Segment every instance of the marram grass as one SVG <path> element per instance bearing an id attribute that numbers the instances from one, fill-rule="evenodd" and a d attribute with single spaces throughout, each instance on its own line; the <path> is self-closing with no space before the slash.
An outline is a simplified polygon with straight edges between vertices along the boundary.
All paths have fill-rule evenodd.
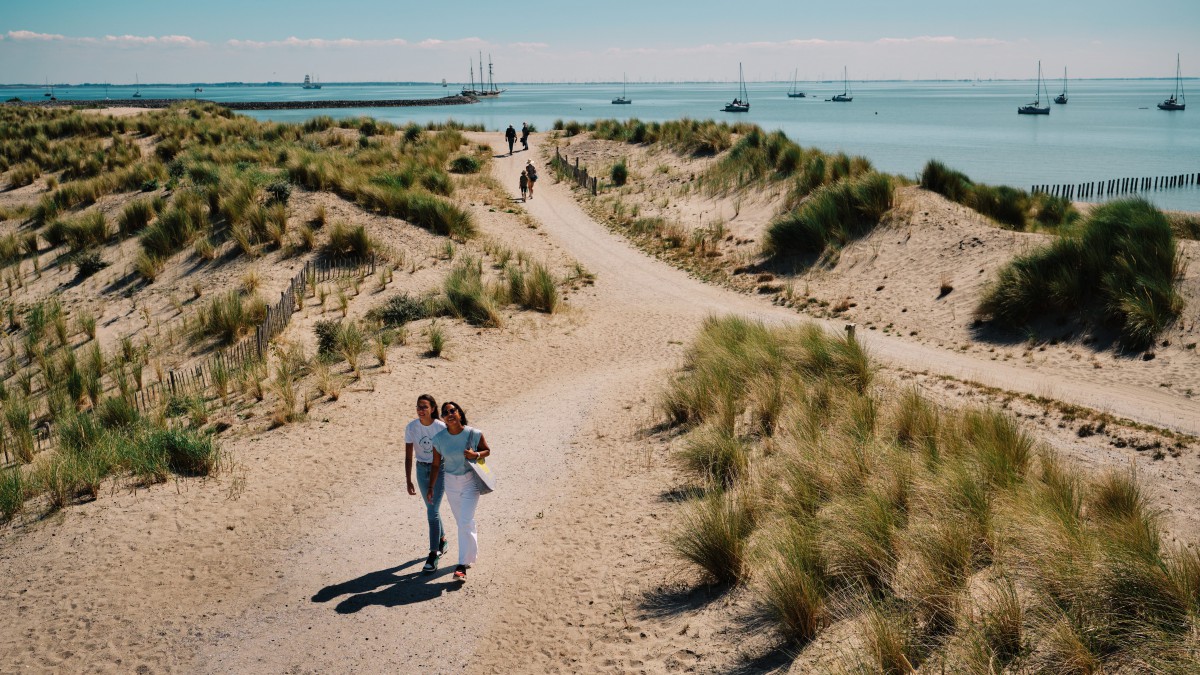
<path id="1" fill-rule="evenodd" d="M 683 370 L 665 389 L 659 405 L 666 422 L 686 431 L 679 459 L 705 495 L 687 505 L 670 541 L 679 558 L 710 580 L 746 584 L 783 638 L 802 651 L 835 624 L 857 633 L 841 657 L 840 668 L 853 672 L 910 672 L 914 669 L 953 672 L 1118 672 L 1132 664 L 1150 672 L 1186 672 L 1200 649 L 1200 557 L 1191 545 L 1165 545 L 1161 519 L 1138 478 L 1126 470 L 1089 475 L 1031 437 L 1016 420 L 994 409 L 942 409 L 914 389 L 892 391 L 873 382 L 871 361 L 840 338 L 809 328 L 774 328 L 736 317 L 709 319 L 686 354 Z M 755 421 L 764 389 L 755 383 L 777 377 L 780 411 L 769 428 Z"/>

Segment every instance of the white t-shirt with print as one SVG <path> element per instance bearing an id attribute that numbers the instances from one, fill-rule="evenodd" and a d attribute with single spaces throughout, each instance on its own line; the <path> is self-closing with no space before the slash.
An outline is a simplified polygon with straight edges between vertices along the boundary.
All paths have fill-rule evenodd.
<path id="1" fill-rule="evenodd" d="M 413 444 L 416 461 L 428 463 L 433 461 L 433 445 L 430 439 L 441 430 L 446 428 L 446 424 L 437 418 L 428 426 L 423 425 L 419 419 L 414 419 L 406 426 L 405 437 L 405 443 Z"/>

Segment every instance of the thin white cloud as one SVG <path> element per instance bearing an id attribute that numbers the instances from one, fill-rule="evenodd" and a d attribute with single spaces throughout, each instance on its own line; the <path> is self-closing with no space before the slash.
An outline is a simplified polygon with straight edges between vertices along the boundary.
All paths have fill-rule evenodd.
<path id="1" fill-rule="evenodd" d="M 962 38 L 951 36 L 920 36 L 909 38 L 884 38 L 878 39 L 873 43 L 889 45 L 900 44 L 954 44 L 977 45 L 1002 45 L 1009 44 L 1005 41 L 993 38 Z"/>
<path id="2" fill-rule="evenodd" d="M 259 49 L 272 48 L 345 48 L 391 46 L 404 46 L 410 43 L 402 38 L 362 40 L 350 38 L 329 39 L 319 38 L 300 38 L 293 36 L 283 40 L 269 41 L 237 40 L 230 40 L 225 43 L 230 47 Z"/>
<path id="3" fill-rule="evenodd" d="M 452 49 L 467 46 L 477 47 L 487 44 L 484 40 L 475 37 L 452 40 L 446 40 L 434 38 L 428 38 L 413 45 L 419 48 L 430 49 L 448 48 Z"/>
<path id="4" fill-rule="evenodd" d="M 531 51 L 542 50 L 548 48 L 550 44 L 539 42 L 519 42 L 513 43 L 510 46 L 516 49 L 526 51 Z"/>
<path id="5" fill-rule="evenodd" d="M 70 37 L 59 34 L 51 34 L 22 30 L 8 32 L 1 38 L 9 40 L 35 42 L 61 42 L 69 44 L 86 44 L 90 45 L 101 44 L 120 46 L 126 45 L 141 46 L 170 46 L 201 47 L 209 44 L 184 35 L 169 35 L 163 36 L 107 35 L 102 38 L 88 37 Z"/>
<path id="6" fill-rule="evenodd" d="M 23 30 L 9 31 L 4 37 L 7 39 L 22 41 L 61 41 L 66 39 L 64 35 L 56 34 L 39 33 Z"/>
<path id="7" fill-rule="evenodd" d="M 207 42 L 197 40 L 188 36 L 181 35 L 151 36 L 119 35 L 121 36 L 105 35 L 102 41 L 107 44 L 126 45 L 143 45 L 147 46 L 156 45 L 194 47 L 201 47 L 208 46 Z M 92 38 L 82 38 L 87 41 Z"/>

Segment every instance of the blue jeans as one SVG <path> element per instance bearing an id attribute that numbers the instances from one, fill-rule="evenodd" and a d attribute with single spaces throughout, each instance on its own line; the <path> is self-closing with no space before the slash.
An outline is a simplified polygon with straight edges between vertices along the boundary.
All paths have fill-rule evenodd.
<path id="1" fill-rule="evenodd" d="M 439 473 L 433 492 L 433 503 L 425 502 L 425 496 L 429 490 L 429 481 L 431 470 L 431 464 L 416 462 L 416 480 L 420 496 L 426 507 L 429 530 L 430 552 L 438 551 L 441 540 L 445 538 L 439 513 L 444 491 L 444 473 Z"/>

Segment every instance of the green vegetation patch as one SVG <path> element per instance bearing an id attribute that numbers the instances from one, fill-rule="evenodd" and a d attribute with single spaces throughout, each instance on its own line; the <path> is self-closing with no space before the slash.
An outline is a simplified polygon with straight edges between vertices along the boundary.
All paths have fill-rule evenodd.
<path id="1" fill-rule="evenodd" d="M 1006 186 L 990 186 L 972 182 L 965 174 L 949 168 L 939 161 L 930 159 L 923 170 L 920 184 L 922 188 L 936 192 L 951 200 L 965 205 L 995 220 L 1010 229 L 1025 230 L 1035 223 L 1043 228 L 1054 229 L 1069 225 L 1079 218 L 1079 214 L 1065 197 L 1058 197 L 1042 193 L 1032 195 L 1022 190 Z"/>
<path id="2" fill-rule="evenodd" d="M 844 179 L 820 188 L 805 200 L 794 210 L 778 218 L 769 225 L 763 250 L 770 255 L 819 254 L 828 249 L 836 250 L 873 229 L 893 204 L 894 189 L 890 178 L 883 174 L 871 172 L 852 179 Z"/>
<path id="3" fill-rule="evenodd" d="M 1185 544 L 1165 544 L 1162 518 L 1136 474 L 1121 468 L 1089 475 L 1031 437 L 1014 418 L 996 409 L 943 409 L 914 388 L 898 392 L 873 385 L 874 366 L 854 340 L 827 335 L 815 327 L 772 327 L 735 317 L 708 319 L 687 352 L 683 371 L 668 384 L 659 403 L 666 422 L 685 431 L 679 461 L 693 479 L 670 539 L 677 557 L 720 584 L 745 584 L 785 640 L 801 653 L 832 626 L 844 647 L 827 666 L 834 672 L 1104 672 L 1132 664 L 1151 672 L 1188 672 L 1200 643 L 1200 554 Z"/>
<path id="4" fill-rule="evenodd" d="M 1143 199 L 1131 199 L 1108 203 L 1096 209 L 1081 226 L 1040 249 L 1018 257 L 1002 268 L 983 296 L 976 313 L 1002 325 L 1018 327 L 1042 315 L 1065 315 L 1083 318 L 1098 313 L 1103 321 L 1116 327 L 1125 348 L 1141 349 L 1151 345 L 1157 335 L 1180 316 L 1184 303 L 1175 286 L 1182 275 L 1182 264 L 1170 223 L 1162 213 Z"/>

